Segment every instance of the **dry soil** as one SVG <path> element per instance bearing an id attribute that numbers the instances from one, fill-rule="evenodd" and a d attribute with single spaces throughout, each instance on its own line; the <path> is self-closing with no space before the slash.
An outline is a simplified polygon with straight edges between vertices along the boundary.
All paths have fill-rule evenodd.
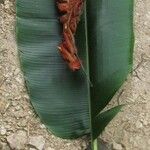
<path id="1" fill-rule="evenodd" d="M 63 140 L 54 136 L 46 130 L 44 125 L 40 121 L 33 111 L 29 101 L 24 85 L 22 74 L 20 70 L 15 39 L 15 17 L 14 0 L 0 0 L 0 149 L 9 150 L 10 147 L 18 149 L 30 150 L 41 149 L 44 147 L 44 150 L 85 150 L 87 146 L 87 141 L 85 137 L 73 141 Z M 127 81 L 113 99 L 110 105 L 113 105 L 117 103 L 126 103 L 127 105 L 124 109 L 108 126 L 103 134 L 100 138 L 107 143 L 107 145 L 117 150 L 150 150 L 150 0 L 135 0 L 135 33 L 136 37 L 135 41 L 134 60 L 134 69 L 133 74 L 129 76 Z"/>

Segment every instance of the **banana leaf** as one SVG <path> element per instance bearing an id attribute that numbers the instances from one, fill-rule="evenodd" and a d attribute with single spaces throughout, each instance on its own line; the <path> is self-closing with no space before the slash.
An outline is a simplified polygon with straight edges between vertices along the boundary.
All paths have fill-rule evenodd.
<path id="1" fill-rule="evenodd" d="M 41 120 L 54 135 L 67 139 L 72 139 L 91 134 L 93 141 L 103 131 L 106 126 L 120 110 L 122 106 L 115 107 L 108 111 L 101 113 L 125 80 L 132 67 L 132 63 L 133 43 L 134 39 L 133 32 L 133 0 L 86 0 L 83 14 L 80 21 L 75 37 L 77 46 L 79 51 L 79 56 L 82 60 L 83 65 L 86 73 L 89 77 L 93 85 L 91 88 L 90 84 L 82 69 L 79 71 L 74 72 L 70 71 L 68 67 L 60 55 L 57 47 L 60 43 L 62 39 L 62 27 L 59 21 L 59 16 L 56 4 L 56 0 L 17 0 L 16 6 L 17 12 L 17 20 L 16 33 L 20 60 L 22 69 L 32 104 L 35 110 L 41 119 Z"/>

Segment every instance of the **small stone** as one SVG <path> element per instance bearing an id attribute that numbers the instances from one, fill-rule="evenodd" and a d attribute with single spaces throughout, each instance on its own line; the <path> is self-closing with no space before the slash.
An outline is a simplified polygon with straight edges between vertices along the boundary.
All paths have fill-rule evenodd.
<path id="1" fill-rule="evenodd" d="M 18 110 L 20 111 L 15 111 L 14 114 L 17 119 L 22 118 L 26 116 L 26 113 L 22 110 Z"/>
<path id="2" fill-rule="evenodd" d="M 87 144 L 84 140 L 82 143 L 82 149 L 86 149 L 87 145 Z"/>
<path id="3" fill-rule="evenodd" d="M 17 110 L 17 111 L 21 109 L 21 107 L 19 105 L 14 108 Z"/>
<path id="4" fill-rule="evenodd" d="M 113 150 L 122 150 L 123 149 L 122 145 L 115 142 L 113 144 Z"/>
<path id="5" fill-rule="evenodd" d="M 15 76 L 19 74 L 20 70 L 18 67 L 14 72 L 14 74 Z"/>
<path id="6" fill-rule="evenodd" d="M 12 102 L 12 106 L 17 106 L 18 104 L 18 102 L 14 101 Z"/>
<path id="7" fill-rule="evenodd" d="M 27 135 L 25 131 L 20 131 L 22 130 L 18 131 L 17 133 L 12 134 L 7 137 L 7 141 L 9 145 L 12 149 L 21 150 L 19 149 L 24 149 L 25 147 L 26 142 L 27 144 Z"/>
<path id="8" fill-rule="evenodd" d="M 99 139 L 98 141 L 99 149 L 106 150 L 112 150 L 111 145 L 107 142 L 105 140 Z M 87 150 L 91 149 L 89 148 L 90 146 L 89 144 L 88 147 L 89 149 Z"/>
<path id="9" fill-rule="evenodd" d="M 5 135 L 7 131 L 3 126 L 0 128 L 0 133 L 1 135 Z"/>
<path id="10" fill-rule="evenodd" d="M 143 124 L 139 121 L 136 122 L 136 127 L 139 129 L 143 127 Z"/>
<path id="11" fill-rule="evenodd" d="M 148 124 L 147 120 L 144 120 L 143 123 L 143 125 L 147 126 Z"/>
<path id="12" fill-rule="evenodd" d="M 45 138 L 44 140 L 43 136 L 33 136 L 29 138 L 29 145 L 33 146 L 39 150 L 43 150 L 44 148 L 45 142 Z"/>

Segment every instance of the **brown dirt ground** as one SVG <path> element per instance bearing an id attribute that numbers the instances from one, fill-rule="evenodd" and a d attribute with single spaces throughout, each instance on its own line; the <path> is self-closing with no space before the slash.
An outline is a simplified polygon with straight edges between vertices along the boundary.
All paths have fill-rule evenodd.
<path id="1" fill-rule="evenodd" d="M 150 0 L 135 0 L 135 31 L 136 39 L 135 43 L 134 60 L 134 70 L 132 75 L 130 75 L 127 81 L 113 99 L 110 105 L 117 103 L 126 103 L 128 104 L 125 108 L 109 125 L 101 137 L 109 145 L 113 145 L 114 149 L 119 150 L 150 150 Z M 45 150 L 84 150 L 87 145 L 87 141 L 85 137 L 81 139 L 76 140 L 72 141 L 68 140 L 63 140 L 54 136 L 50 133 L 48 133 L 45 127 L 35 115 L 29 102 L 29 98 L 26 93 L 24 86 L 23 77 L 19 65 L 18 61 L 14 27 L 15 25 L 15 19 L 14 0 L 6 0 L 2 3 L 3 0 L 0 0 L 0 114 L 0 150 L 2 145 L 6 145 L 5 146 L 4 150 L 10 149 L 7 145 L 7 137 L 12 134 L 18 132 L 16 131 L 21 130 L 27 133 L 28 137 L 35 135 L 37 136 L 42 135 L 45 140 Z M 34 148 L 28 148 L 31 146 L 27 145 L 23 148 L 26 149 L 34 150 Z"/>

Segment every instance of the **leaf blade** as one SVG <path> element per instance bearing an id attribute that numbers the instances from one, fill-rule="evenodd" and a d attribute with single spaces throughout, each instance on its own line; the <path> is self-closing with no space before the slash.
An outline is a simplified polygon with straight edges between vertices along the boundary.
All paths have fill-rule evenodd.
<path id="1" fill-rule="evenodd" d="M 45 1 L 38 0 L 34 1 L 26 0 L 19 0 L 17 4 L 18 8 L 17 29 L 18 43 L 18 47 L 20 51 L 20 58 L 21 60 L 25 78 L 27 83 L 30 94 L 31 101 L 37 113 L 41 119 L 46 125 L 54 134 L 63 138 L 76 138 L 89 132 L 89 128 L 88 103 L 86 100 L 88 97 L 87 87 L 87 83 L 81 71 L 74 73 L 69 70 L 62 59 L 57 49 L 61 39 L 61 27 L 58 19 L 58 15 L 55 6 L 55 1 L 43 0 Z M 85 48 L 85 44 L 79 47 L 83 52 L 81 55 L 83 59 L 86 63 L 86 57 L 84 49 Z M 84 22 L 85 21 L 81 22 L 81 26 L 84 26 Z M 82 37 L 85 37 L 83 33 Z"/>
<path id="2" fill-rule="evenodd" d="M 109 123 L 120 111 L 124 105 L 120 105 L 118 106 L 117 106 L 106 111 L 102 113 L 101 113 L 97 116 L 96 117 L 94 120 L 93 131 L 93 139 L 95 140 L 102 132 Z"/>
<path id="3" fill-rule="evenodd" d="M 76 36 L 77 46 L 79 50 L 79 55 L 83 61 L 83 64 L 87 72 L 90 70 L 90 76 L 94 87 L 90 89 L 86 78 L 82 71 L 71 73 L 58 53 L 57 47 L 61 40 L 61 36 L 62 30 L 58 18 L 55 1 L 43 0 L 17 0 L 17 19 L 18 21 L 17 26 L 18 48 L 20 51 L 20 58 L 23 70 L 28 87 L 31 100 L 34 107 L 41 119 L 54 134 L 63 138 L 76 138 L 91 132 L 92 134 L 92 129 L 90 129 L 90 119 L 93 123 L 93 120 L 98 113 L 104 108 L 121 85 L 125 79 L 132 65 L 132 40 L 133 35 L 132 30 L 132 18 L 133 8 L 132 0 L 87 0 L 86 15 L 88 17 L 82 16 Z M 85 29 L 86 19 L 88 24 Z M 119 9 L 119 13 L 115 12 Z"/>
<path id="4" fill-rule="evenodd" d="M 87 1 L 88 17 L 89 43 L 90 67 L 90 72 L 91 80 L 95 86 L 91 89 L 93 113 L 93 116 L 97 115 L 109 102 L 120 87 L 126 79 L 128 73 L 132 70 L 133 48 L 134 39 L 133 28 L 133 1 L 131 0 L 123 1 L 125 0 L 96 0 L 92 1 Z"/>

